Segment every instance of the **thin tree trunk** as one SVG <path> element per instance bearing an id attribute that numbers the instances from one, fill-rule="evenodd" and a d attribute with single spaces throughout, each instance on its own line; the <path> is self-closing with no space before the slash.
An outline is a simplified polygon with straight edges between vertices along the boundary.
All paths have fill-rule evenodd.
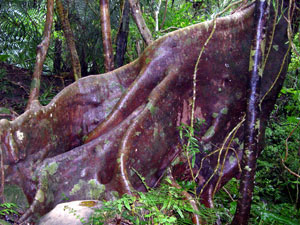
<path id="1" fill-rule="evenodd" d="M 164 25 L 166 17 L 167 11 L 168 0 L 165 1 L 165 6 L 163 19 L 161 25 L 160 24 L 160 29 L 162 29 Z"/>
<path id="2" fill-rule="evenodd" d="M 114 69 L 113 52 L 111 37 L 111 28 L 110 21 L 109 4 L 109 0 L 100 0 L 100 17 L 102 36 L 104 55 L 104 62 L 105 70 L 106 72 L 111 71 Z"/>
<path id="3" fill-rule="evenodd" d="M 260 110 L 259 108 L 261 79 L 263 75 L 264 53 L 266 42 L 266 29 L 269 11 L 269 1 L 257 0 L 256 3 L 256 12 L 255 19 L 256 23 L 255 30 L 256 31 L 252 46 L 251 48 L 249 70 L 251 73 L 250 84 L 248 88 L 248 98 L 246 115 L 245 134 L 245 145 L 242 160 L 242 173 L 240 183 L 240 188 L 239 190 L 240 196 L 238 200 L 236 213 L 232 222 L 233 225 L 244 225 L 248 224 L 251 206 L 256 166 L 257 155 L 260 143 L 259 144 L 260 119 Z"/>
<path id="4" fill-rule="evenodd" d="M 125 2 L 122 8 L 122 16 L 119 29 L 117 36 L 116 47 L 116 53 L 115 58 L 116 68 L 121 67 L 124 63 L 124 56 L 126 52 L 128 35 L 129 31 L 129 16 L 130 8 L 128 0 L 125 0 Z"/>
<path id="5" fill-rule="evenodd" d="M 34 105 L 32 104 L 34 100 L 38 100 L 40 88 L 41 75 L 43 67 L 43 64 L 45 60 L 50 42 L 51 32 L 53 21 L 53 14 L 54 0 L 48 0 L 47 3 L 47 12 L 45 26 L 44 31 L 44 35 L 43 33 L 44 38 L 41 43 L 37 46 L 37 53 L 35 66 L 33 75 L 33 79 L 31 83 L 31 88 L 26 110 L 32 107 Z"/>
<path id="6" fill-rule="evenodd" d="M 53 65 L 54 73 L 59 74 L 61 72 L 62 54 L 62 42 L 59 38 L 55 38 L 54 56 L 54 60 Z M 61 29 L 61 28 L 60 24 L 56 23 L 55 26 L 55 31 L 60 31 Z"/>
<path id="7" fill-rule="evenodd" d="M 80 77 L 81 79 L 81 67 L 80 62 L 76 48 L 74 38 L 74 36 L 70 26 L 70 23 L 68 19 L 68 15 L 64 8 L 61 0 L 56 0 L 56 5 L 59 17 L 61 21 L 63 28 L 64 33 L 67 43 L 68 47 L 70 52 L 72 65 L 73 73 L 75 80 L 78 80 Z"/>
<path id="8" fill-rule="evenodd" d="M 130 5 L 131 11 L 134 19 L 143 38 L 146 44 L 148 45 L 152 43 L 153 39 L 151 33 L 146 24 L 142 16 L 142 14 L 140 6 L 138 0 L 128 0 Z"/>
<path id="9" fill-rule="evenodd" d="M 81 57 L 80 60 L 81 68 L 81 72 L 82 76 L 87 76 L 88 74 L 88 65 L 86 61 L 86 52 L 84 47 L 82 45 L 80 48 L 80 53 Z"/>
<path id="10" fill-rule="evenodd" d="M 158 0 L 158 2 L 155 8 L 155 31 L 157 32 L 159 29 L 159 18 L 158 17 L 161 5 L 161 0 Z"/>

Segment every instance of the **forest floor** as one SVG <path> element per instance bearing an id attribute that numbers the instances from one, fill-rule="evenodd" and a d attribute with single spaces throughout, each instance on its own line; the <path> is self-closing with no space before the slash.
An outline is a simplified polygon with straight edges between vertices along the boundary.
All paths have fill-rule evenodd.
<path id="1" fill-rule="evenodd" d="M 30 91 L 30 86 L 32 78 L 32 72 L 28 70 L 12 65 L 0 62 L 0 119 L 4 118 L 12 120 L 25 111 L 26 106 Z M 73 82 L 71 78 L 66 80 L 60 75 L 52 75 L 42 74 L 41 84 L 41 88 L 40 101 L 43 105 L 47 104 L 53 97 L 67 85 Z"/>

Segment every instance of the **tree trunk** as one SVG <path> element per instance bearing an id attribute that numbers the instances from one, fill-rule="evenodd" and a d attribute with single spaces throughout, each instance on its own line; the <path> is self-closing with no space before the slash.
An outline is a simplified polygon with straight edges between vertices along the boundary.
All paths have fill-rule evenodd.
<path id="1" fill-rule="evenodd" d="M 110 21 L 109 4 L 109 0 L 100 0 L 100 19 L 101 23 L 102 39 L 103 43 L 104 61 L 105 71 L 107 72 L 113 70 L 114 68 L 113 55 L 113 51 L 111 37 L 111 28 Z"/>
<path id="2" fill-rule="evenodd" d="M 53 69 L 54 73 L 59 74 L 61 72 L 62 56 L 62 42 L 59 38 L 55 38 L 54 56 Z M 60 25 L 58 22 L 55 25 L 55 31 L 59 31 L 61 30 Z"/>
<path id="3" fill-rule="evenodd" d="M 269 11 L 269 6 L 270 2 L 258 0 L 256 1 L 255 26 L 255 35 L 251 49 L 249 68 L 251 74 L 250 83 L 247 91 L 248 93 L 246 117 L 244 150 L 242 160 L 242 173 L 240 183 L 240 190 L 239 188 L 240 197 L 238 201 L 236 212 L 232 224 L 237 225 L 244 225 L 248 224 L 250 213 L 253 192 L 254 184 L 254 179 L 256 168 L 256 163 L 259 146 L 263 143 L 259 143 L 259 132 L 261 131 L 260 122 L 260 110 L 259 106 L 260 100 L 260 89 L 264 68 L 264 57 L 266 42 L 266 34 Z"/>
<path id="4" fill-rule="evenodd" d="M 88 64 L 86 62 L 86 52 L 84 48 L 82 46 L 80 50 L 81 52 L 80 62 L 81 66 L 81 72 L 82 76 L 87 76 L 88 74 Z"/>
<path id="5" fill-rule="evenodd" d="M 53 13 L 54 1 L 52 0 L 48 0 L 47 3 L 47 11 L 46 20 L 44 28 L 44 38 L 42 42 L 37 46 L 37 53 L 35 66 L 33 76 L 33 81 L 32 79 L 30 94 L 27 105 L 27 109 L 34 107 L 33 100 L 38 100 L 40 88 L 41 77 L 43 66 L 47 53 L 48 48 L 50 43 L 51 32 L 53 21 Z"/>
<path id="6" fill-rule="evenodd" d="M 153 41 L 153 39 L 151 33 L 146 24 L 143 18 L 141 9 L 138 0 L 128 0 L 130 5 L 131 11 L 131 12 L 139 30 L 144 40 L 147 45 L 151 44 Z"/>
<path id="7" fill-rule="evenodd" d="M 75 80 L 78 80 L 80 77 L 81 79 L 81 67 L 80 62 L 76 48 L 75 42 L 74 40 L 74 36 L 70 26 L 70 23 L 68 19 L 68 14 L 64 8 L 61 0 L 56 0 L 56 5 L 58 14 L 63 27 L 64 34 L 67 42 L 68 47 L 70 52 L 72 65 L 73 73 Z"/>
<path id="8" fill-rule="evenodd" d="M 125 2 L 122 8 L 122 15 L 118 33 L 117 35 L 116 48 L 116 53 L 115 58 L 116 68 L 121 67 L 124 63 L 124 57 L 126 52 L 128 35 L 129 31 L 129 15 L 130 11 L 129 4 L 128 0 L 125 0 Z"/>
<path id="9" fill-rule="evenodd" d="M 155 17 L 155 30 L 156 32 L 159 31 L 159 13 L 161 5 L 161 0 L 158 0 L 158 2 L 156 6 L 154 11 Z"/>

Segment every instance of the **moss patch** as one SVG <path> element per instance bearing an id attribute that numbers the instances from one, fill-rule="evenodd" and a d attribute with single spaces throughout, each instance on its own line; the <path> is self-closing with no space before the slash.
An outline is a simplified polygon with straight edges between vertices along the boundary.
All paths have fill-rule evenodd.
<path id="1" fill-rule="evenodd" d="M 226 115 L 228 114 L 228 108 L 226 107 L 222 109 L 221 110 L 221 114 Z"/>
<path id="2" fill-rule="evenodd" d="M 35 196 L 36 200 L 37 200 L 42 203 L 43 202 L 45 201 L 45 195 L 43 191 L 42 190 L 38 190 L 36 194 L 36 198 Z"/>
<path id="3" fill-rule="evenodd" d="M 73 186 L 72 190 L 70 191 L 70 195 L 74 195 L 79 194 L 80 196 L 84 196 L 89 199 L 99 199 L 104 192 L 105 190 L 105 185 L 101 184 L 95 179 L 88 180 L 90 181 L 79 180 L 79 182 Z"/>
<path id="4" fill-rule="evenodd" d="M 212 137 L 215 133 L 214 127 L 212 125 L 211 128 L 210 126 L 204 135 L 205 139 L 206 137 L 207 139 Z"/>

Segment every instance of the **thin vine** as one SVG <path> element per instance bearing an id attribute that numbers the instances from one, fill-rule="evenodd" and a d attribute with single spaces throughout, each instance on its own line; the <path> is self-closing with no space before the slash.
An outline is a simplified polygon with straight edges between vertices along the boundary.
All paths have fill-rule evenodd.
<path id="1" fill-rule="evenodd" d="M 191 108 L 191 119 L 189 133 L 189 137 L 185 152 L 191 174 L 193 180 L 194 182 L 196 178 L 192 169 L 192 163 L 191 163 L 188 150 L 191 143 L 191 137 L 194 137 L 194 118 L 195 110 L 196 94 L 196 90 L 197 84 L 196 86 L 197 78 L 197 74 L 198 66 L 200 62 L 200 60 L 205 49 L 212 37 L 216 29 L 216 22 L 218 17 L 230 9 L 234 6 L 239 4 L 243 2 L 243 0 L 240 0 L 229 5 L 223 10 L 215 15 L 212 22 L 213 22 L 213 27 L 211 32 L 209 36 L 206 40 L 204 44 L 201 49 L 194 68 L 193 79 L 193 92 Z"/>

